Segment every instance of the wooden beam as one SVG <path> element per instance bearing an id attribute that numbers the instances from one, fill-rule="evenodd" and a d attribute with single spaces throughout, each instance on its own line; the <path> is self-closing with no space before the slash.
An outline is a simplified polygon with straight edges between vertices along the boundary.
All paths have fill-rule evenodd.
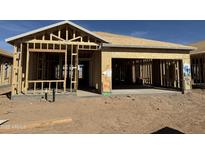
<path id="1" fill-rule="evenodd" d="M 81 39 L 82 42 L 82 36 L 78 36 L 78 37 L 70 39 L 70 40 L 67 41 L 70 42 L 71 42 L 78 39 Z"/>
<path id="2" fill-rule="evenodd" d="M 63 53 L 67 50 L 63 50 L 61 49 L 62 50 L 50 49 L 40 49 L 42 50 L 38 49 L 29 49 L 30 52 L 36 52 L 37 54 L 37 52 L 41 53 L 45 52 L 54 53 Z"/>
<path id="3" fill-rule="evenodd" d="M 59 36 L 57 36 L 53 34 L 51 34 L 51 36 L 57 39 L 63 41 L 67 41 L 63 39 Z M 59 35 L 59 34 L 58 33 L 58 35 Z"/>
<path id="4" fill-rule="evenodd" d="M 44 82 L 45 83 L 49 83 L 50 82 L 51 83 L 60 82 L 58 83 L 63 82 L 65 81 L 63 80 L 28 80 L 28 83 L 40 83 Z"/>
<path id="5" fill-rule="evenodd" d="M 91 42 L 78 42 L 66 41 L 62 41 L 48 40 L 29 40 L 31 41 L 26 41 L 26 43 L 36 43 L 51 44 L 58 44 L 73 45 L 84 45 L 87 46 L 85 45 L 90 46 L 88 45 L 93 46 L 100 46 L 98 44 Z"/>

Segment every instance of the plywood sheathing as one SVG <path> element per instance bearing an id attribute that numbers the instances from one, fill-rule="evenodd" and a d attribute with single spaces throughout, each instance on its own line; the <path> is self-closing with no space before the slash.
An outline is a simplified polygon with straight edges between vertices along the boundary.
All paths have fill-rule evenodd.
<path id="1" fill-rule="evenodd" d="M 109 42 L 110 42 L 111 47 L 113 44 L 113 48 L 116 45 L 118 45 L 122 47 L 124 46 L 125 47 L 135 47 L 150 48 L 163 48 L 178 49 L 189 50 L 193 50 L 196 48 L 189 46 L 187 46 L 179 44 L 166 42 L 153 40 L 140 38 L 136 37 L 129 36 L 123 35 L 115 34 L 104 32 L 95 32 L 95 33 L 103 38 Z"/>

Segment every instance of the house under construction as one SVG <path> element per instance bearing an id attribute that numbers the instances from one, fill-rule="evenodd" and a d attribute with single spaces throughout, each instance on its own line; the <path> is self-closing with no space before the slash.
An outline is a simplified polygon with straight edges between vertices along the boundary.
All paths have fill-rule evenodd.
<path id="1" fill-rule="evenodd" d="M 1 86 L 10 85 L 11 83 L 11 76 L 12 78 L 11 74 L 12 70 L 13 57 L 12 53 L 6 51 L 2 49 L 0 49 L 0 89 L 1 87 Z"/>
<path id="2" fill-rule="evenodd" d="M 131 89 L 145 88 L 150 86 L 155 87 L 161 87 L 169 89 L 184 90 L 191 90 L 190 59 L 190 52 L 196 48 L 188 46 L 165 42 L 144 39 L 128 36 L 114 34 L 103 32 L 92 32 L 84 28 L 69 21 L 64 21 L 54 24 L 22 34 L 6 39 L 6 42 L 14 46 L 13 74 L 12 79 L 12 95 L 31 94 L 42 94 L 46 91 L 51 92 L 52 88 L 58 93 L 66 93 L 77 92 L 78 89 L 91 90 L 95 91 L 104 95 L 109 95 L 113 89 L 118 89 L 133 88 Z"/>
<path id="3" fill-rule="evenodd" d="M 205 41 L 201 41 L 199 42 L 193 43 L 192 45 L 198 49 L 193 51 L 191 53 L 191 66 L 192 74 L 193 86 L 198 87 L 205 88 Z"/>

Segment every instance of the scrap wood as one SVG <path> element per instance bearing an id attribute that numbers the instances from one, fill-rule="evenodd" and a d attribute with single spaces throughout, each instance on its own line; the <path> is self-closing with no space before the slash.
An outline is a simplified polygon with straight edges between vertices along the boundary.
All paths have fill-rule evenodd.
<path id="1" fill-rule="evenodd" d="M 72 122 L 72 119 L 71 118 L 68 118 L 64 119 L 59 119 L 51 120 L 41 121 L 26 125 L 25 128 L 26 129 L 38 128 L 42 127 L 51 126 L 59 124 L 63 124 L 67 123 Z"/>
<path id="2" fill-rule="evenodd" d="M 72 119 L 70 118 L 65 118 L 63 119 L 54 119 L 41 121 L 37 121 L 29 124 L 25 124 L 19 125 L 21 124 L 16 125 L 18 124 L 11 125 L 11 127 L 0 127 L 0 131 L 14 131 L 21 130 L 32 129 L 46 127 L 60 124 L 64 124 L 72 122 Z M 17 126 L 23 126 L 21 127 L 16 127 Z M 12 127 L 13 125 L 14 127 Z"/>
<path id="3" fill-rule="evenodd" d="M 1 125 L 9 121 L 9 119 L 5 119 L 7 120 L 0 120 L 0 125 Z"/>

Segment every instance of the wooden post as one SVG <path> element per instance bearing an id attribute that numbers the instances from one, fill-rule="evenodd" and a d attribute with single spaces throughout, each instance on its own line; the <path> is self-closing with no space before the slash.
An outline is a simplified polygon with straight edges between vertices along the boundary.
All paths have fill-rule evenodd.
<path id="1" fill-rule="evenodd" d="M 42 80 L 41 85 L 41 94 L 43 94 L 43 90 L 44 86 L 43 84 L 44 84 Z"/>
<path id="2" fill-rule="evenodd" d="M 132 81 L 135 85 L 136 81 L 136 74 L 135 69 L 136 71 L 135 66 L 135 61 L 132 61 Z"/>
<path id="3" fill-rule="evenodd" d="M 2 62 L 1 67 L 1 83 L 4 84 L 4 62 Z"/>
<path id="4" fill-rule="evenodd" d="M 19 55 L 20 53 L 19 57 L 18 70 L 18 93 L 20 93 L 22 88 L 21 86 L 22 84 L 21 85 L 22 81 L 22 57 L 23 45 L 21 42 L 20 46 L 20 50 Z"/>
<path id="5" fill-rule="evenodd" d="M 61 67 L 63 67 L 62 60 L 62 54 L 59 54 L 59 76 L 61 80 L 62 78 L 62 74 L 63 72 L 62 73 L 63 68 Z"/>
<path id="6" fill-rule="evenodd" d="M 13 60 L 13 64 L 12 79 L 12 95 L 15 95 L 16 94 L 15 89 L 16 91 L 16 86 L 17 82 L 16 75 L 17 68 L 16 64 L 17 58 L 16 60 L 17 52 L 17 47 L 18 46 L 14 45 L 14 49 Z"/>
<path id="7" fill-rule="evenodd" d="M 177 87 L 180 88 L 180 71 L 179 64 L 179 60 L 177 60 Z"/>
<path id="8" fill-rule="evenodd" d="M 150 63 L 150 82 L 151 86 L 153 83 L 152 70 L 153 64 L 153 60 L 151 60 Z"/>
<path id="9" fill-rule="evenodd" d="M 75 79 L 76 83 L 75 84 L 75 88 L 74 88 L 77 93 L 78 87 L 78 50 L 79 46 L 77 44 L 76 48 L 76 52 L 75 53 L 77 54 L 75 60 L 75 65 L 76 69 L 75 74 Z"/>
<path id="10" fill-rule="evenodd" d="M 26 83 L 25 92 L 27 95 L 28 87 L 28 82 L 29 68 L 29 48 L 27 43 L 27 51 L 26 64 Z"/>
<path id="11" fill-rule="evenodd" d="M 161 59 L 160 61 L 160 76 L 161 86 L 163 86 L 163 64 Z"/>
<path id="12" fill-rule="evenodd" d="M 68 48 L 66 44 L 65 60 L 64 71 L 64 92 L 66 92 L 66 87 L 67 73 L 67 48 Z"/>
<path id="13" fill-rule="evenodd" d="M 36 92 L 36 82 L 34 82 L 34 95 Z"/>
<path id="14" fill-rule="evenodd" d="M 72 56 L 73 50 L 73 45 L 71 45 L 71 59 L 70 72 L 70 92 L 72 92 L 72 84 L 73 86 L 72 82 L 73 78 L 72 80 L 73 76 L 73 54 Z"/>

